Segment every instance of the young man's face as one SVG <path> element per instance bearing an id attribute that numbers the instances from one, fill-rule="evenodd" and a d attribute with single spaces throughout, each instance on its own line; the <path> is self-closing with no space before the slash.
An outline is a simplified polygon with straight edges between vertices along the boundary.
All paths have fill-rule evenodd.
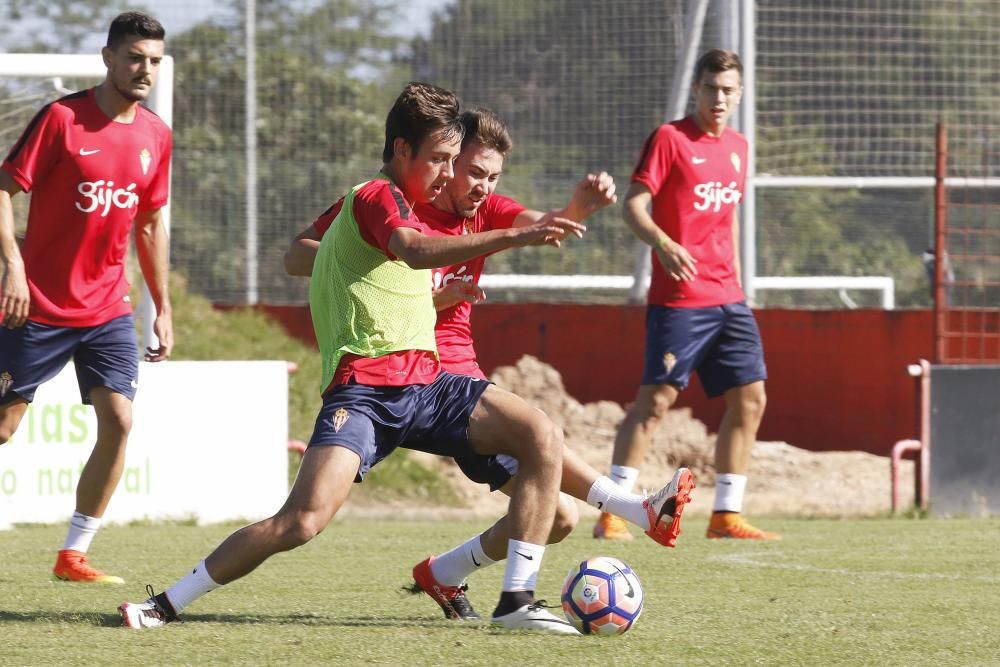
<path id="1" fill-rule="evenodd" d="M 454 179 L 449 182 L 442 197 L 445 210 L 465 218 L 472 218 L 486 198 L 495 191 L 501 174 L 504 161 L 504 156 L 494 149 L 472 142 L 463 149 L 454 164 Z"/>
<path id="2" fill-rule="evenodd" d="M 721 131 L 736 108 L 740 100 L 742 92 L 742 85 L 741 76 L 737 70 L 727 70 L 722 72 L 703 71 L 700 79 L 693 84 L 693 89 L 696 109 L 695 114 L 697 122 L 702 129 L 715 132 Z"/>
<path id="3" fill-rule="evenodd" d="M 109 82 L 120 95 L 131 102 L 140 102 L 145 100 L 156 82 L 160 66 L 164 53 L 164 44 L 162 40 L 147 39 L 138 36 L 127 38 L 114 51 L 106 47 L 101 52 L 108 70 L 107 78 Z"/>
<path id="4" fill-rule="evenodd" d="M 443 191 L 445 186 L 454 176 L 453 164 L 459 153 L 461 142 L 461 136 L 449 136 L 440 130 L 431 134 L 422 142 L 418 151 L 414 152 L 410 146 L 401 139 L 396 140 L 400 143 L 397 154 L 401 159 L 401 185 L 407 198 L 413 203 L 427 203 L 432 201 Z"/>

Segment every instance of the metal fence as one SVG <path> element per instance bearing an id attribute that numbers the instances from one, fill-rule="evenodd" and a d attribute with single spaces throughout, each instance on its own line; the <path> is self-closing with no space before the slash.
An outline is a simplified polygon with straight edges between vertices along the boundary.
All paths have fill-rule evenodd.
<path id="1" fill-rule="evenodd" d="M 679 0 L 409 0 L 257 0 L 253 2 L 159 0 L 152 9 L 168 28 L 168 51 L 175 59 L 172 263 L 194 288 L 219 303 L 302 303 L 307 292 L 303 281 L 284 276 L 280 258 L 290 238 L 350 187 L 378 170 L 384 115 L 404 82 L 416 78 L 455 88 L 466 105 L 492 106 L 509 121 L 515 141 L 499 190 L 535 208 L 559 207 L 586 170 L 608 169 L 624 187 L 643 140 L 665 118 L 674 66 L 689 34 L 685 26 L 694 2 Z M 760 276 L 891 276 L 900 306 L 928 306 L 932 294 L 922 258 L 933 237 L 934 122 L 958 118 L 968 126 L 997 124 L 1000 88 L 991 72 L 1000 64 L 1000 3 L 971 0 L 833 0 L 823 3 L 759 0 L 753 30 L 739 30 L 746 3 L 735 0 L 710 0 L 698 49 L 721 46 L 755 50 L 756 269 Z M 0 51 L 96 52 L 116 9 L 95 3 L 0 0 Z M 616 207 L 596 216 L 585 239 L 562 250 L 530 249 L 498 254 L 488 261 L 488 273 L 629 276 L 635 261 L 633 242 Z M 9 147 L 37 108 L 56 93 L 52 81 L 7 81 L 0 88 L 0 142 Z M 578 287 L 554 291 L 492 290 L 490 298 L 624 301 L 624 290 Z M 767 291 L 756 295 L 762 305 L 843 305 L 837 294 Z M 878 295 L 852 291 L 852 302 L 877 306 Z M 92 84 L 88 81 L 62 81 L 65 88 Z"/>

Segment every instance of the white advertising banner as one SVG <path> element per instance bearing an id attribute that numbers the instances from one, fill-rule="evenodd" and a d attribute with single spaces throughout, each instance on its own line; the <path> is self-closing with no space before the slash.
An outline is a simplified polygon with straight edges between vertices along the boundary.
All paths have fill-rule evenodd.
<path id="1" fill-rule="evenodd" d="M 103 519 L 118 523 L 141 519 L 194 519 L 201 523 L 238 519 L 260 519 L 275 513 L 287 495 L 287 426 L 288 378 L 286 361 L 142 362 L 124 473 Z M 19 523 L 49 523 L 67 521 L 74 509 L 77 480 L 96 439 L 96 420 L 92 406 L 82 405 L 74 369 L 71 363 L 53 380 L 41 386 L 12 440 L 0 447 L 0 529 Z"/>

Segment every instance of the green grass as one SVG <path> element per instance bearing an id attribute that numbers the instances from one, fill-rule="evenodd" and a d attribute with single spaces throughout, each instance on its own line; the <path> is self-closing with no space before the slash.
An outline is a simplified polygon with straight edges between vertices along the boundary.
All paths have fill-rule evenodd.
<path id="1" fill-rule="evenodd" d="M 0 665 L 71 664 L 166 664 L 601 665 L 996 665 L 1000 650 L 1000 520 L 760 520 L 786 537 L 778 543 L 711 542 L 701 538 L 702 520 L 693 516 L 677 550 L 662 549 L 643 537 L 630 544 L 595 543 L 589 536 L 589 519 L 567 541 L 547 550 L 539 587 L 540 596 L 555 602 L 564 573 L 585 556 L 604 554 L 620 557 L 637 570 L 646 592 L 646 607 L 638 624 L 623 638 L 557 637 L 496 631 L 483 623 L 448 623 L 428 598 L 400 593 L 414 561 L 448 547 L 485 527 L 485 522 L 337 521 L 306 547 L 274 557 L 249 577 L 206 596 L 185 610 L 185 622 L 137 633 L 117 627 L 115 608 L 123 599 L 142 600 L 147 581 L 161 591 L 232 531 L 235 525 L 201 527 L 177 524 L 141 524 L 103 529 L 91 554 L 97 564 L 128 579 L 125 587 L 99 587 L 50 581 L 48 572 L 64 526 L 30 526 L 0 534 L 5 561 L 0 576 Z M 489 614 L 499 588 L 502 565 L 475 575 L 470 594 L 480 612 Z"/>

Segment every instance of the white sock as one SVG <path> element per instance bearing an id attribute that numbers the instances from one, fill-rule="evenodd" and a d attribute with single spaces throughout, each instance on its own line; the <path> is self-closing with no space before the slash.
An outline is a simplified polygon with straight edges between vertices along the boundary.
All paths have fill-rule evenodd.
<path id="1" fill-rule="evenodd" d="M 626 491 L 630 492 L 634 489 L 639 473 L 639 469 L 626 466 L 616 465 L 612 464 L 610 471 L 610 478 Z"/>
<path id="2" fill-rule="evenodd" d="M 502 588 L 503 592 L 520 591 L 535 591 L 537 579 L 545 549 L 545 545 L 538 545 L 511 539 L 508 542 L 507 559 Z"/>
<path id="3" fill-rule="evenodd" d="M 462 584 L 470 574 L 478 570 L 497 563 L 487 556 L 483 550 L 480 535 L 476 535 L 464 543 L 442 554 L 431 559 L 430 567 L 432 575 L 438 583 L 447 586 L 457 586 Z"/>
<path id="4" fill-rule="evenodd" d="M 747 476 L 730 473 L 717 473 L 715 487 L 715 497 L 713 511 L 741 512 L 744 493 L 747 482 Z"/>
<path id="5" fill-rule="evenodd" d="M 165 592 L 174 610 L 178 614 L 194 600 L 221 586 L 211 578 L 207 571 L 204 559 L 195 566 L 191 572 L 178 581 Z"/>
<path id="6" fill-rule="evenodd" d="M 101 525 L 102 519 L 85 515 L 79 512 L 74 512 L 71 519 L 69 528 L 63 548 L 65 550 L 73 550 L 85 553 L 89 550 L 90 545 L 93 539 Z"/>
<path id="7" fill-rule="evenodd" d="M 587 500 L 588 504 L 602 511 L 616 515 L 646 530 L 650 529 L 647 511 L 642 505 L 644 497 L 630 492 L 623 488 L 608 477 L 602 476 L 595 481 L 588 493 Z"/>

